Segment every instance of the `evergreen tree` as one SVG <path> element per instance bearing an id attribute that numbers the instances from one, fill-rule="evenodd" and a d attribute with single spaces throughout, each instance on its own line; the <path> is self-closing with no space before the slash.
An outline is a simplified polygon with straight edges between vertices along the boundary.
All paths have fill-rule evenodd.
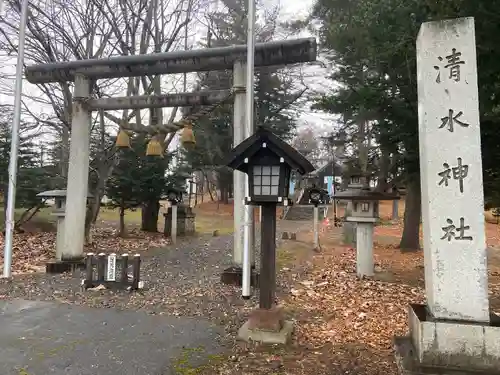
<path id="1" fill-rule="evenodd" d="M 255 113 L 254 120 L 255 126 L 263 126 L 271 128 L 278 136 L 289 139 L 296 126 L 297 111 L 296 106 L 303 93 L 296 81 L 284 73 L 283 69 L 275 67 L 262 67 L 255 70 Z M 209 115 L 197 121 L 195 125 L 195 131 L 197 142 L 196 148 L 186 152 L 186 157 L 194 169 L 207 171 L 216 170 L 218 174 L 218 188 L 221 194 L 220 198 L 224 201 L 228 200 L 232 186 L 232 171 L 222 166 L 225 157 L 233 146 L 233 104 L 226 104 L 216 109 Z M 226 46 L 237 44 L 246 44 L 247 24 L 247 0 L 222 0 L 223 9 L 209 15 L 210 26 L 207 38 L 203 44 L 206 48 Z M 232 88 L 232 72 L 207 72 L 199 75 L 197 90 L 209 89 L 214 90 Z M 256 42 L 262 42 L 268 41 L 276 34 L 277 22 L 277 12 L 267 12 L 265 18 L 256 21 Z M 200 108 L 191 108 L 183 113 L 196 113 Z"/>
<path id="2" fill-rule="evenodd" d="M 142 230 L 156 232 L 159 210 L 159 201 L 165 197 L 170 187 L 175 187 L 181 189 L 185 189 L 185 176 L 191 171 L 184 165 L 180 165 L 174 168 L 170 166 L 174 154 L 167 154 L 162 157 L 144 155 L 149 140 L 142 136 L 136 136 L 131 139 L 132 148 L 119 150 L 119 161 L 115 167 L 111 176 L 108 180 L 106 188 L 106 195 L 111 199 L 112 205 L 120 210 L 120 234 L 125 235 L 124 210 L 140 208 L 153 207 L 147 210 L 147 215 L 143 215 Z"/>
<path id="3" fill-rule="evenodd" d="M 496 130 L 499 124 L 498 110 L 500 97 L 497 81 L 500 70 L 495 57 L 498 50 L 495 36 L 498 32 L 498 24 L 492 15 L 498 14 L 500 0 L 444 0 L 439 2 L 428 0 L 316 0 L 312 17 L 319 21 L 319 30 L 322 46 L 332 52 L 328 56 L 335 70 L 330 77 L 337 87 L 327 95 L 317 100 L 317 108 L 342 115 L 349 122 L 356 124 L 366 121 L 372 125 L 384 160 L 389 160 L 388 155 L 396 155 L 398 160 L 391 166 L 397 170 L 403 170 L 407 191 L 404 229 L 400 247 L 405 250 L 419 249 L 420 191 L 418 136 L 418 107 L 416 79 L 416 39 L 421 23 L 427 21 L 468 16 L 475 16 L 481 120 L 485 197 L 494 204 L 500 204 L 499 182 L 500 178 L 500 151 L 498 139 L 500 135 Z"/>
<path id="4" fill-rule="evenodd" d="M 51 167 L 43 165 L 39 148 L 37 151 L 34 141 L 36 137 L 35 126 L 28 123 L 22 123 L 19 140 L 18 157 L 18 168 L 16 190 L 16 207 L 21 208 L 30 208 L 35 206 L 40 202 L 40 198 L 36 197 L 37 194 L 45 190 L 52 188 L 52 183 L 53 171 Z M 12 114 L 8 108 L 4 107 L 0 109 L 0 190 L 4 200 L 4 210 L 7 202 L 9 178 L 8 174 L 11 144 L 11 136 Z"/>

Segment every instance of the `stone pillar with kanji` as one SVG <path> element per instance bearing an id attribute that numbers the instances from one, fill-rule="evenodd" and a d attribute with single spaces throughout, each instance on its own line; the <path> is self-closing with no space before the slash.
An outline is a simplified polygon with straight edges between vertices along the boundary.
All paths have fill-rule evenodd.
<path id="1" fill-rule="evenodd" d="M 425 278 L 427 305 L 410 305 L 409 310 L 410 336 L 395 338 L 396 359 L 401 373 L 405 375 L 427 373 L 452 374 L 459 370 L 460 374 L 496 374 L 500 366 L 500 319 L 489 310 L 487 258 L 485 234 L 478 89 L 474 18 L 457 19 L 423 23 L 417 41 L 417 62 L 420 168 L 422 195 L 422 212 Z"/>

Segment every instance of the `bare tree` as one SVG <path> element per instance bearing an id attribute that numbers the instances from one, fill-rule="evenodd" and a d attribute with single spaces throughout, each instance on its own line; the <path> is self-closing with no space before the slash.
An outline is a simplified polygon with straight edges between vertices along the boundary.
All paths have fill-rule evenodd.
<path id="1" fill-rule="evenodd" d="M 26 39 L 26 64 L 50 63 L 73 60 L 102 58 L 119 55 L 130 55 L 172 51 L 181 47 L 182 33 L 192 19 L 191 15 L 203 9 L 204 1 L 184 0 L 87 0 L 34 0 L 30 2 Z M 31 94 L 24 97 L 24 111 L 56 135 L 61 143 L 61 176 L 67 177 L 72 112 L 72 82 L 63 82 L 51 84 L 41 84 L 31 89 Z M 116 128 L 117 124 L 125 125 L 133 119 L 137 124 L 154 125 L 163 123 L 163 110 L 150 110 L 149 119 L 145 120 L 139 111 L 124 111 L 118 116 L 108 113 L 95 113 L 92 133 L 98 141 L 90 164 L 95 183 L 95 203 L 89 213 L 87 232 L 97 216 L 100 198 L 103 193 L 106 179 L 111 173 L 115 160 L 114 151 L 109 138 L 110 127 Z M 136 95 L 162 92 L 162 76 L 144 76 L 114 80 L 103 80 L 93 83 L 93 96 L 104 97 L 117 94 Z M 6 13 L 0 17 L 0 60 L 7 62 L 17 51 L 18 27 L 20 15 L 20 0 L 5 0 Z M 142 228 L 150 230 L 158 215 L 157 202 L 147 202 L 145 207 L 146 215 L 149 219 Z M 1 91 L 8 94 L 12 92 L 12 77 L 3 77 Z M 174 136 L 170 135 L 164 138 L 165 148 Z M 174 108 L 168 121 L 173 121 L 177 112 Z"/>

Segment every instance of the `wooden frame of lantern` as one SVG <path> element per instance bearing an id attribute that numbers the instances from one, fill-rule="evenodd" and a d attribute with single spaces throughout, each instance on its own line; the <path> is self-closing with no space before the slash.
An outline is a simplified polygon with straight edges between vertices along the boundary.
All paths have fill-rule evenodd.
<path id="1" fill-rule="evenodd" d="M 283 157 L 273 157 L 270 152 L 265 151 L 266 155 L 259 154 L 251 163 L 257 163 L 252 165 L 248 168 L 249 184 L 249 190 L 250 196 L 246 198 L 247 203 L 272 203 L 270 202 L 288 204 L 289 184 L 291 172 L 291 167 L 285 161 Z M 261 147 L 267 148 L 265 141 Z M 249 164 L 248 157 L 245 162 Z"/>

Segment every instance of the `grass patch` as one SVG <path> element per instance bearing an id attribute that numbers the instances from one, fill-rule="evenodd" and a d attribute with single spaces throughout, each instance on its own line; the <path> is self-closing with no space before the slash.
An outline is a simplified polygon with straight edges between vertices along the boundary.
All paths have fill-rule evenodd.
<path id="1" fill-rule="evenodd" d="M 312 254 L 312 244 L 296 241 L 285 241 L 283 245 L 278 248 L 276 252 L 276 265 L 277 269 L 281 269 L 285 267 L 290 267 L 298 263 L 302 263 L 306 259 Z"/>
<path id="2" fill-rule="evenodd" d="M 38 213 L 32 218 L 33 221 L 42 222 L 47 222 L 56 223 L 56 217 L 51 215 L 52 209 L 49 207 L 45 207 L 40 209 Z M 0 210 L 0 227 L 5 228 L 5 212 L 2 206 Z M 20 219 L 22 214 L 27 210 L 24 208 L 20 208 L 15 210 L 14 217 L 16 221 Z"/>
<path id="3" fill-rule="evenodd" d="M 172 361 L 172 365 L 175 375 L 195 375 L 200 374 L 211 367 L 225 360 L 225 356 L 221 355 L 212 354 L 206 355 L 204 347 L 198 347 L 194 348 L 183 348 L 181 354 L 176 358 Z M 199 360 L 202 355 L 207 363 L 200 365 L 192 365 L 191 363 Z"/>
<path id="4" fill-rule="evenodd" d="M 101 207 L 99 213 L 98 220 L 114 222 L 119 222 L 119 209 L 113 209 L 106 207 Z M 137 209 L 133 211 L 131 210 L 125 210 L 125 223 L 141 223 L 141 209 Z"/>
<path id="5" fill-rule="evenodd" d="M 208 214 L 210 213 L 198 212 L 195 219 L 196 232 L 202 234 L 212 234 L 216 229 L 219 235 L 226 235 L 234 233 L 234 226 L 232 217 L 219 217 Z"/>

